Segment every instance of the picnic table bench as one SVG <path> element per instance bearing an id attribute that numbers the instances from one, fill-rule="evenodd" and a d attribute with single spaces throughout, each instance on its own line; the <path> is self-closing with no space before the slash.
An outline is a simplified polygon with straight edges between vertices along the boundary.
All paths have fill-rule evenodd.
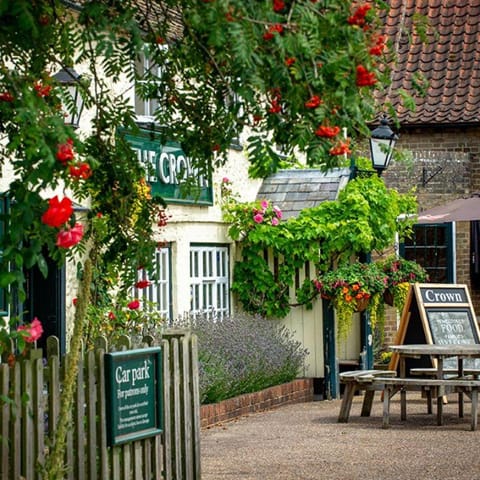
<path id="1" fill-rule="evenodd" d="M 411 368 L 409 371 L 412 376 L 418 376 L 435 377 L 438 373 L 438 369 L 431 367 L 433 368 Z M 480 369 L 470 368 L 464 368 L 462 374 L 466 377 L 471 376 L 475 379 L 478 379 L 480 375 Z M 454 368 L 444 368 L 443 373 L 445 377 L 458 377 L 459 373 L 458 369 Z"/>
<path id="2" fill-rule="evenodd" d="M 390 424 L 390 400 L 397 392 L 401 392 L 401 420 L 406 420 L 406 390 L 427 391 L 430 396 L 434 396 L 438 398 L 443 397 L 448 390 L 468 394 L 471 399 L 471 430 L 474 431 L 477 427 L 478 403 L 478 391 L 480 388 L 480 380 L 469 377 L 461 377 L 445 379 L 433 378 L 402 378 L 398 377 L 394 378 L 385 376 L 375 376 L 372 382 L 372 387 L 374 390 L 383 390 L 384 394 L 383 413 L 383 428 L 389 428 Z M 443 422 L 442 409 L 437 409 L 437 424 L 442 426 Z"/>
<path id="3" fill-rule="evenodd" d="M 361 416 L 370 416 L 375 390 L 373 383 L 373 379 L 377 376 L 381 375 L 385 377 L 396 375 L 396 372 L 392 370 L 354 370 L 340 373 L 340 382 L 345 385 L 338 421 L 341 423 L 347 423 L 349 418 L 353 399 L 356 392 L 363 390 L 365 391 L 361 412 Z M 379 387 L 377 385 L 377 389 L 384 389 Z"/>

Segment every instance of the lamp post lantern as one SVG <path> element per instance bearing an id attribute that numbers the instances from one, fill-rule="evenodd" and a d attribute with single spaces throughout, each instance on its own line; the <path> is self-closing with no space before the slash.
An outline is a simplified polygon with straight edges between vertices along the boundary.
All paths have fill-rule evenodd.
<path id="1" fill-rule="evenodd" d="M 72 126 L 74 128 L 78 128 L 80 118 L 83 108 L 84 102 L 80 91 L 79 84 L 81 77 L 73 68 L 67 67 L 62 69 L 57 73 L 53 77 L 60 85 L 64 90 L 66 99 L 65 124 Z"/>
<path id="2" fill-rule="evenodd" d="M 371 132 L 371 136 L 369 141 L 370 145 L 371 157 L 373 167 L 377 172 L 379 177 L 387 167 L 392 157 L 394 146 L 399 137 L 392 131 L 388 125 L 388 121 L 386 117 L 383 117 L 380 125 Z"/>

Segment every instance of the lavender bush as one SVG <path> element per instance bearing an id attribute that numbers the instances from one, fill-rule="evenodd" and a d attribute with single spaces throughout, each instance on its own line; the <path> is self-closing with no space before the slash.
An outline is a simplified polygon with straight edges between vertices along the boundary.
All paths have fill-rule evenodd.
<path id="1" fill-rule="evenodd" d="M 198 338 L 200 370 L 200 391 L 202 404 L 212 403 L 241 394 L 256 391 L 295 379 L 303 366 L 307 352 L 286 328 L 279 325 L 277 321 L 241 314 L 215 321 L 204 316 L 176 321 L 175 326 L 188 327 Z"/>

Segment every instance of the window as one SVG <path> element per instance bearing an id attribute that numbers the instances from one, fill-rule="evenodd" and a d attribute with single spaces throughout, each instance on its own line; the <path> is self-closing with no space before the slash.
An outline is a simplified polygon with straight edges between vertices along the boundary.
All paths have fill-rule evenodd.
<path id="1" fill-rule="evenodd" d="M 229 299 L 229 251 L 227 246 L 216 246 L 192 245 L 190 249 L 190 278 L 191 300 L 191 314 L 204 313 L 213 316 L 222 318 L 228 315 L 230 310 Z"/>
<path id="2" fill-rule="evenodd" d="M 167 320 L 171 320 L 171 252 L 170 247 L 157 248 L 155 255 L 155 271 L 153 277 L 148 279 L 152 283 L 144 289 L 134 289 L 134 296 L 144 302 L 149 302 L 152 307 Z M 138 280 L 147 280 L 147 272 L 142 270 Z"/>
<path id="3" fill-rule="evenodd" d="M 135 63 L 136 82 L 135 95 L 135 112 L 139 121 L 152 122 L 155 112 L 159 106 L 155 89 L 155 87 L 147 86 L 147 80 L 151 82 L 153 80 L 160 84 L 161 75 L 162 75 L 161 67 L 149 58 L 148 51 L 140 55 L 139 55 Z"/>
<path id="4" fill-rule="evenodd" d="M 408 260 L 414 260 L 425 268 L 428 274 L 431 283 L 450 283 L 454 281 L 454 252 L 452 224 L 447 222 L 446 224 L 440 224 L 424 225 L 418 224 L 414 226 L 414 233 L 411 239 L 406 239 L 400 250 L 401 255 Z"/>

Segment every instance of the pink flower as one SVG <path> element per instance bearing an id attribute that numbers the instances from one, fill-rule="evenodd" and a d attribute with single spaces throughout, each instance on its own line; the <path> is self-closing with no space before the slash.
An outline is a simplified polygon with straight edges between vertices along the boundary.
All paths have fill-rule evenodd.
<path id="1" fill-rule="evenodd" d="M 279 207 L 275 206 L 274 205 L 273 210 L 275 214 L 278 219 L 281 219 L 283 215 L 281 209 Z"/>
<path id="2" fill-rule="evenodd" d="M 269 203 L 267 200 L 266 200 L 262 200 L 260 205 L 264 212 L 268 207 Z"/>
<path id="3" fill-rule="evenodd" d="M 228 184 L 230 183 L 230 179 L 227 177 L 223 177 L 222 182 L 223 183 Z"/>
<path id="4" fill-rule="evenodd" d="M 140 303 L 139 300 L 134 300 L 129 303 L 128 303 L 127 307 L 132 310 L 135 310 L 139 308 L 140 307 Z"/>
<path id="5" fill-rule="evenodd" d="M 43 328 L 41 323 L 36 316 L 30 325 L 23 325 L 18 327 L 16 331 L 24 331 L 29 335 L 24 337 L 25 341 L 29 343 L 33 343 L 39 339 L 43 333 Z"/>
<path id="6" fill-rule="evenodd" d="M 273 226 L 277 226 L 279 223 L 279 221 L 277 217 L 273 217 L 271 221 L 271 223 Z"/>
<path id="7" fill-rule="evenodd" d="M 254 215 L 253 219 L 255 222 L 256 223 L 261 223 L 263 222 L 263 218 L 264 218 L 262 214 L 260 213 L 258 213 Z"/>
<path id="8" fill-rule="evenodd" d="M 62 248 L 69 248 L 79 243 L 83 236 L 83 227 L 80 223 L 76 223 L 75 226 L 69 229 L 58 232 L 56 245 Z"/>

